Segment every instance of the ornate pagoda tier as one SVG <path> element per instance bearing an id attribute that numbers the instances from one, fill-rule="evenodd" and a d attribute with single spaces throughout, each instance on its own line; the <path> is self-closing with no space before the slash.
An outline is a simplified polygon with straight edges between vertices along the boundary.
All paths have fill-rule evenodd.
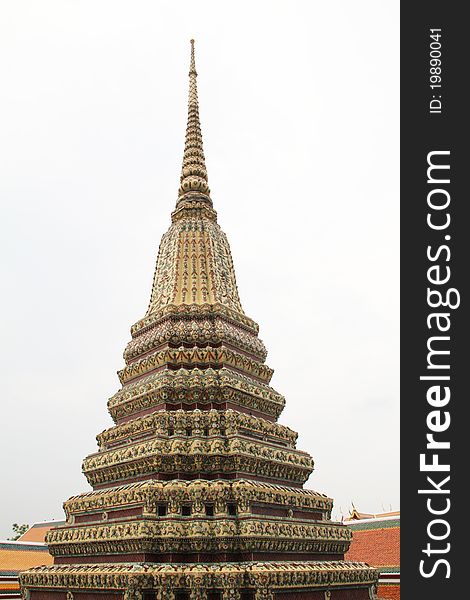
<path id="1" fill-rule="evenodd" d="M 373 598 L 378 572 L 364 564 L 344 562 L 344 555 L 350 545 L 351 531 L 345 525 L 331 521 L 332 499 L 303 487 L 313 469 L 312 457 L 296 448 L 297 433 L 276 422 L 284 406 L 284 397 L 269 386 L 273 371 L 265 364 L 266 350 L 258 335 L 258 325 L 244 314 L 239 298 L 229 244 L 218 224 L 210 196 L 200 128 L 193 41 L 190 64 L 188 121 L 179 195 L 169 231 L 161 238 L 148 313 L 131 328 L 132 338 L 124 352 L 125 366 L 118 374 L 122 387 L 107 403 L 114 426 L 97 435 L 98 451 L 85 458 L 82 469 L 93 490 L 65 501 L 66 524 L 50 531 L 46 540 L 55 565 L 32 569 L 21 574 L 24 597 L 33 600 L 53 599 L 178 600 L 280 600 L 286 598 L 363 600 Z"/>

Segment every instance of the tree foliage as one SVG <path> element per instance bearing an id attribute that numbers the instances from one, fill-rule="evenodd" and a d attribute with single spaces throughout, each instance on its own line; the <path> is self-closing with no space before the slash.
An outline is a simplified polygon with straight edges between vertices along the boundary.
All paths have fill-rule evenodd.
<path id="1" fill-rule="evenodd" d="M 12 528 L 14 535 L 13 537 L 9 538 L 9 540 L 14 541 L 16 540 L 22 535 L 29 529 L 29 525 L 27 524 L 21 524 L 13 523 Z"/>

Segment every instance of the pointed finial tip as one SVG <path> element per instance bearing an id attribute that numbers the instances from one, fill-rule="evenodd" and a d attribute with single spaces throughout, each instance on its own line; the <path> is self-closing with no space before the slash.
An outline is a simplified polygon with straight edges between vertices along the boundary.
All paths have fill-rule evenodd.
<path id="1" fill-rule="evenodd" d="M 190 69 L 189 73 L 190 77 L 192 75 L 197 76 L 197 74 L 195 64 L 195 56 L 194 39 L 190 39 L 191 47 L 191 52 Z"/>

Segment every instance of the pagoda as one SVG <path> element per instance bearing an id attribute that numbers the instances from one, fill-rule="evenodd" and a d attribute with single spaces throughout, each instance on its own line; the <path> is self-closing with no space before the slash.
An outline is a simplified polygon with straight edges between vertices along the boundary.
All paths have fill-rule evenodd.
<path id="1" fill-rule="evenodd" d="M 296 432 L 277 422 L 286 400 L 269 385 L 273 372 L 265 363 L 267 351 L 258 336 L 258 325 L 244 313 L 238 293 L 228 240 L 219 226 L 210 194 L 200 126 L 194 46 L 191 40 L 188 117 L 180 187 L 169 230 L 163 235 L 158 253 L 149 306 L 145 316 L 131 328 L 131 339 L 124 352 L 125 366 L 118 373 L 122 387 L 107 403 L 114 425 L 97 436 L 98 450 L 83 461 L 83 471 L 93 490 L 65 501 L 66 523 L 49 531 L 46 541 L 55 564 L 30 569 L 20 575 L 24 600 L 105 600 L 363 600 L 375 597 L 378 572 L 364 563 L 343 561 L 351 541 L 351 531 L 346 525 L 331 521 L 332 500 L 323 494 L 302 488 L 314 468 L 310 455 L 296 448 Z"/>

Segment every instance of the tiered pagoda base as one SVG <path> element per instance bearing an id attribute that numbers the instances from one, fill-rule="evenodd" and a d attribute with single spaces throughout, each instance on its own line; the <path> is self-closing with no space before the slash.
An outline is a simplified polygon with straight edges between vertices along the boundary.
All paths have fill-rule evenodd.
<path id="1" fill-rule="evenodd" d="M 377 573 L 363 564 L 338 561 L 286 562 L 215 563 L 211 564 L 198 563 L 184 564 L 148 564 L 118 565 L 114 564 L 38 567 L 29 571 L 21 582 L 29 587 L 23 597 L 28 600 L 165 600 L 369 600 L 375 597 Z"/>

